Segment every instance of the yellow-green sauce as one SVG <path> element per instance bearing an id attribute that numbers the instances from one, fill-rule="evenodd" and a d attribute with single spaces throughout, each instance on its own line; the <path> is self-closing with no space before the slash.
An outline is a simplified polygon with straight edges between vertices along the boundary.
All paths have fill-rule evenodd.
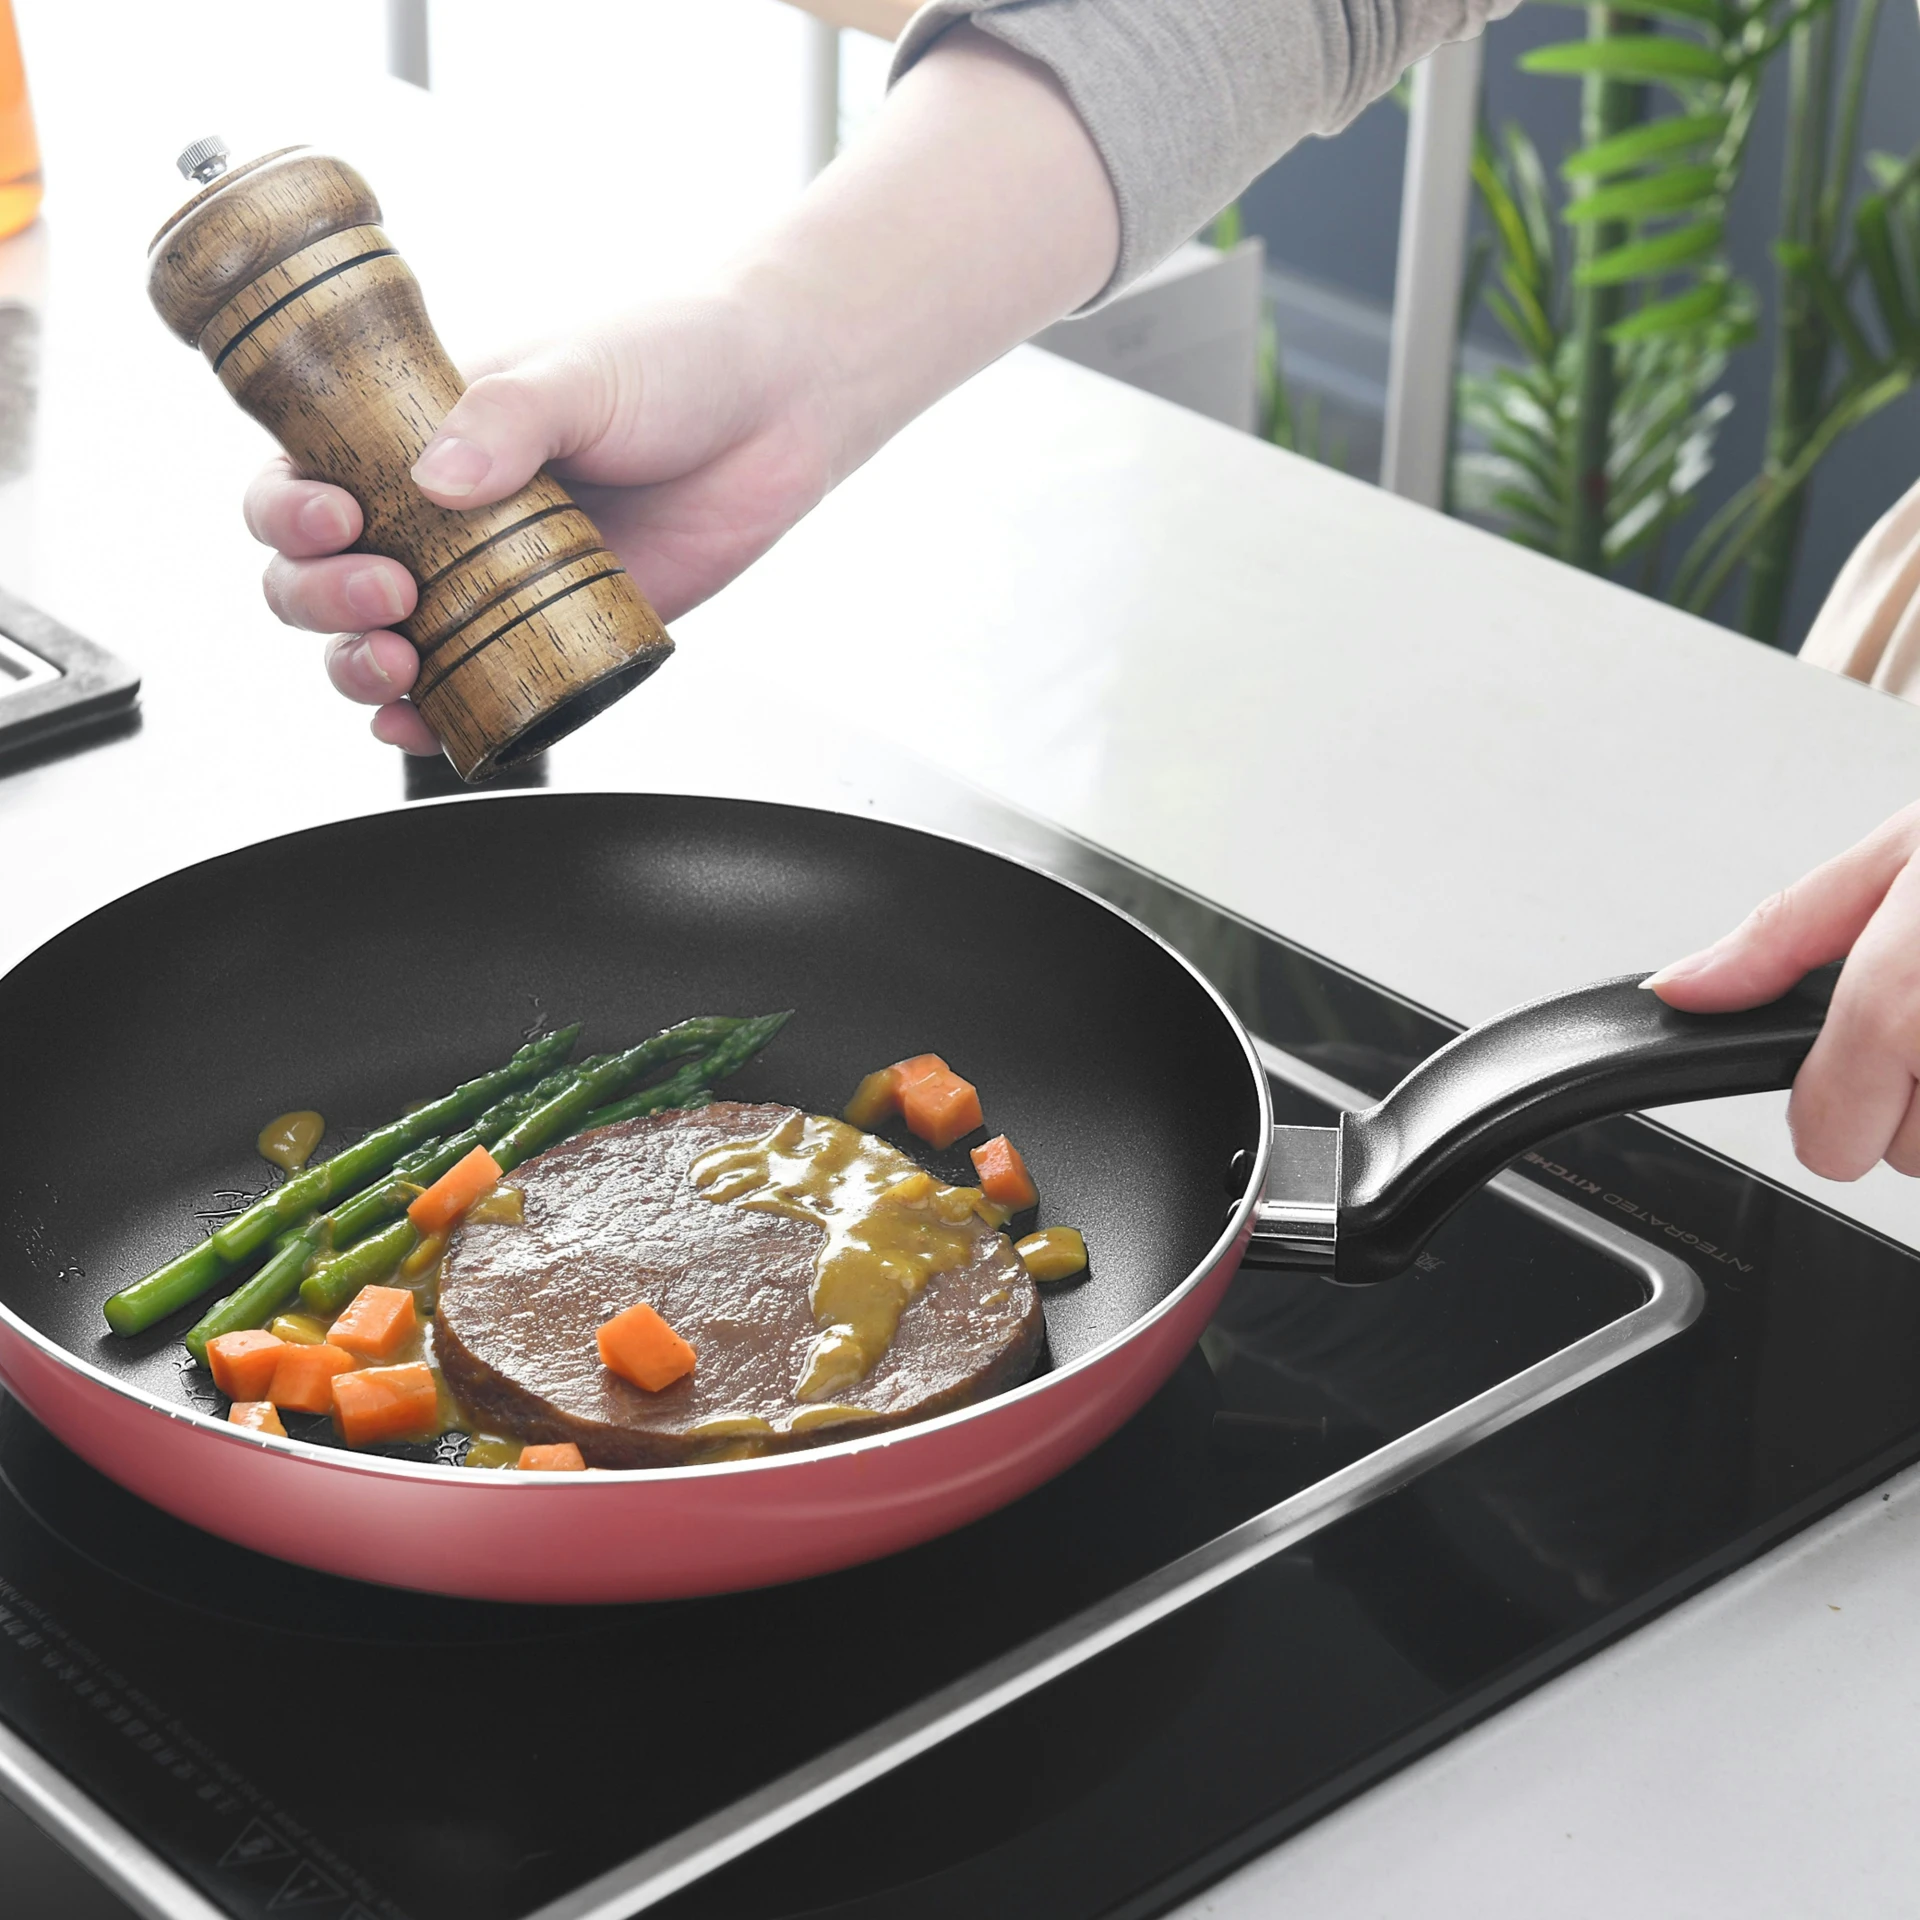
<path id="1" fill-rule="evenodd" d="M 975 1211 L 983 1204 L 976 1190 L 944 1187 L 900 1151 L 842 1121 L 795 1112 L 758 1139 L 723 1144 L 699 1156 L 690 1170 L 694 1186 L 711 1201 L 807 1221 L 825 1230 L 826 1239 L 815 1257 L 811 1301 L 817 1333 L 808 1349 L 795 1390 L 797 1401 L 830 1402 L 863 1379 L 886 1352 L 905 1310 L 933 1276 L 963 1267 L 977 1257 L 988 1222 Z M 818 1425 L 861 1417 L 857 1406 L 820 1406 Z"/>
<path id="2" fill-rule="evenodd" d="M 294 1110 L 277 1116 L 263 1127 L 256 1139 L 257 1150 L 265 1158 L 290 1174 L 304 1166 L 325 1132 L 325 1121 L 319 1113 L 309 1110 Z"/>

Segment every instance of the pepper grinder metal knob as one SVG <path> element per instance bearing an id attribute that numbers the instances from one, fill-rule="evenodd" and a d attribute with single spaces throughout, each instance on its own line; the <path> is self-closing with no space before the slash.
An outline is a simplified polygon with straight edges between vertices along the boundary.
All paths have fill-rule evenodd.
<path id="1" fill-rule="evenodd" d="M 211 136 L 191 144 L 176 157 L 176 167 L 184 178 L 205 185 L 226 171 L 231 153 L 220 136 Z"/>
<path id="2" fill-rule="evenodd" d="M 159 231 L 149 251 L 149 296 L 169 327 L 202 352 L 232 396 L 279 441 L 302 474 L 343 487 L 361 504 L 365 529 L 355 548 L 400 560 L 420 584 L 416 610 L 400 627 L 422 659 L 412 696 L 462 778 L 473 779 L 531 757 L 638 684 L 672 653 L 672 640 L 587 516 L 544 469 L 520 492 L 487 508 L 448 511 L 426 500 L 408 470 L 465 388 L 429 322 L 418 284 L 380 225 L 381 209 L 364 179 L 340 158 L 289 147 L 231 168 L 223 142 L 207 138 L 180 153 L 180 172 L 204 185 Z"/>

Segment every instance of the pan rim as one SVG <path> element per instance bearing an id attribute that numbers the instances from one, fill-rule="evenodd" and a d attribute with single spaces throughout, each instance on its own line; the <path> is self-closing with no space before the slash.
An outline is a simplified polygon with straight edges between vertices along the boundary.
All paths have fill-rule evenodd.
<path id="1" fill-rule="evenodd" d="M 201 1429 L 217 1439 L 339 1471 L 480 1488 L 510 1486 L 575 1489 L 734 1478 L 883 1451 L 962 1426 L 1037 1397 L 1050 1386 L 1098 1367 L 1180 1307 L 1193 1290 L 1212 1276 L 1246 1232 L 1265 1184 L 1274 1128 L 1271 1092 L 1253 1037 L 1221 992 L 1181 951 L 1137 917 L 1083 885 L 967 837 L 914 825 L 877 809 L 849 810 L 733 795 L 608 788 L 452 794 L 351 814 L 231 847 L 171 870 L 102 903 L 36 945 L 0 975 L 0 988 L 51 945 L 111 910 L 205 867 L 258 849 L 370 821 L 465 806 L 521 806 L 568 801 L 691 801 L 878 825 L 961 848 L 1078 895 L 1160 949 L 1202 990 L 1238 1044 L 1255 1090 L 1258 1130 L 1246 1191 L 1230 1205 L 1226 1224 L 1196 1265 L 1150 1308 L 1075 1360 L 972 1404 L 875 1434 L 744 1460 L 650 1468 L 594 1469 L 590 1473 L 529 1475 L 378 1456 L 253 1432 L 119 1378 L 33 1328 L 0 1297 L 0 1325 L 51 1361 L 147 1411 Z"/>

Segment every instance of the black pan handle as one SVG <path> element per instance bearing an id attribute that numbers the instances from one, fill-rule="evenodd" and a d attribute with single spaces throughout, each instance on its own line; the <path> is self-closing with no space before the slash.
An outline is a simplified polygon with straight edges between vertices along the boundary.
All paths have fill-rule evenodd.
<path id="1" fill-rule="evenodd" d="M 1343 1117 L 1340 1134 L 1335 1278 L 1365 1285 L 1404 1270 L 1424 1242 L 1464 1200 L 1518 1153 L 1572 1127 L 1617 1113 L 1699 1099 L 1788 1088 L 1821 1028 L 1839 969 L 1836 965 L 1810 974 L 1777 1002 L 1744 1012 L 1706 1015 L 1678 1011 L 1639 984 L 1647 975 L 1624 976 L 1532 1002 L 1467 1031 L 1418 1066 L 1376 1106 Z"/>

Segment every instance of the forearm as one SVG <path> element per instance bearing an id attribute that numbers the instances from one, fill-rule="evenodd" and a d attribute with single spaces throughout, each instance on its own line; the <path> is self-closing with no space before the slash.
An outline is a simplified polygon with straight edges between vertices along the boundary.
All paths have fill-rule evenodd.
<path id="1" fill-rule="evenodd" d="M 893 89 L 872 127 L 728 273 L 728 290 L 754 324 L 778 339 L 774 354 L 822 420 L 836 482 L 931 402 L 1042 327 L 1093 297 L 1112 274 L 1119 243 L 1118 211 L 1105 166 L 1078 115 L 1048 71 L 969 28 L 953 31 Z"/>
<path id="2" fill-rule="evenodd" d="M 1337 132 L 1438 45 L 1472 36 L 1519 0 L 932 0 L 911 21 L 899 44 L 895 68 L 910 77 L 916 60 L 938 58 L 953 20 L 977 21 L 975 30 L 1033 59 L 1055 75 L 1103 159 L 1120 208 L 1120 244 L 1111 280 L 1095 291 L 1114 292 L 1172 251 L 1300 139 Z"/>

